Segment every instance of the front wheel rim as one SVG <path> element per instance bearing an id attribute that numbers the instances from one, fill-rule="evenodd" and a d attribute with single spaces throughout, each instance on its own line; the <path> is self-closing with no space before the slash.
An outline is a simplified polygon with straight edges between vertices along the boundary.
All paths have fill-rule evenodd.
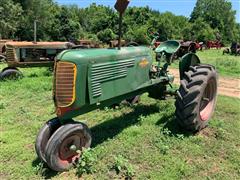
<path id="1" fill-rule="evenodd" d="M 64 140 L 60 146 L 59 151 L 59 161 L 61 164 L 68 165 L 76 163 L 79 159 L 81 154 L 80 152 L 82 151 L 82 147 L 84 147 L 86 143 L 86 140 L 83 134 L 81 133 L 76 133 L 69 136 Z M 74 150 L 70 148 L 73 146 L 75 146 L 76 149 Z"/>

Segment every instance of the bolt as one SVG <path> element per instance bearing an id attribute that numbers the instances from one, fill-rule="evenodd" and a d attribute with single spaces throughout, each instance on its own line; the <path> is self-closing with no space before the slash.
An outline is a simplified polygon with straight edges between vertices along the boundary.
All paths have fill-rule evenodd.
<path id="1" fill-rule="evenodd" d="M 77 147 L 75 145 L 71 145 L 70 148 L 71 151 L 77 151 Z"/>

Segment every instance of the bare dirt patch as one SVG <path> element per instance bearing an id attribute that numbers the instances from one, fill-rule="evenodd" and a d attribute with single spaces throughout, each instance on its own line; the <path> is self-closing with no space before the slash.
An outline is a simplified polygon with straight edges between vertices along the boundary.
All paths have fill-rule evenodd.
<path id="1" fill-rule="evenodd" d="M 235 97 L 240 98 L 240 79 L 236 78 L 219 77 L 218 82 L 218 93 L 219 95 L 223 95 L 231 97 Z M 170 69 L 169 72 L 175 76 L 174 83 L 175 84 L 179 84 L 180 82 L 179 73 L 178 69 Z"/>
<path id="2" fill-rule="evenodd" d="M 212 128 L 208 127 L 204 129 L 197 133 L 197 135 L 204 137 L 211 138 L 216 138 L 216 131 Z"/>

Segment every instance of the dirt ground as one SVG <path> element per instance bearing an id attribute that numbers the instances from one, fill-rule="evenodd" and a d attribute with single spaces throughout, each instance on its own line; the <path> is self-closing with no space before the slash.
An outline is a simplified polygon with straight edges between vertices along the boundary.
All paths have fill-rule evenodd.
<path id="1" fill-rule="evenodd" d="M 235 97 L 240 98 L 240 79 L 236 78 L 233 78 L 219 77 L 218 82 L 219 84 L 218 89 L 218 93 L 219 95 L 223 95 L 231 97 Z M 179 73 L 178 69 L 169 69 L 170 73 L 174 75 L 175 77 L 174 83 L 179 84 Z"/>

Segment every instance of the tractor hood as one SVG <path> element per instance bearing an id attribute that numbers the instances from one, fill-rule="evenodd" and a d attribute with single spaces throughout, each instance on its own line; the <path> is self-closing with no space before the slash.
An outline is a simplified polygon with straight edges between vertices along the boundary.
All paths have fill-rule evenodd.
<path id="1" fill-rule="evenodd" d="M 151 49 L 144 47 L 125 47 L 120 50 L 116 49 L 78 49 L 66 50 L 60 53 L 56 58 L 57 60 L 55 74 L 56 94 L 56 105 L 63 107 L 62 104 L 72 105 L 71 107 L 82 110 L 89 105 L 95 105 L 101 102 L 111 101 L 112 98 L 118 98 L 132 92 L 137 91 L 142 88 L 147 86 L 151 83 L 149 74 L 153 59 Z M 65 102 L 66 98 L 67 97 L 72 101 Z"/>
<path id="2" fill-rule="evenodd" d="M 111 49 L 82 49 L 66 50 L 62 52 L 57 56 L 57 60 L 67 61 L 72 62 L 76 64 L 85 64 L 89 63 L 89 61 L 96 63 L 103 62 L 107 60 L 112 60 L 112 61 L 124 59 L 129 58 L 135 58 L 137 57 L 149 55 L 152 51 L 148 48 L 143 46 L 139 47 L 127 47 L 121 48 L 121 50 L 115 49 L 117 48 Z"/>

